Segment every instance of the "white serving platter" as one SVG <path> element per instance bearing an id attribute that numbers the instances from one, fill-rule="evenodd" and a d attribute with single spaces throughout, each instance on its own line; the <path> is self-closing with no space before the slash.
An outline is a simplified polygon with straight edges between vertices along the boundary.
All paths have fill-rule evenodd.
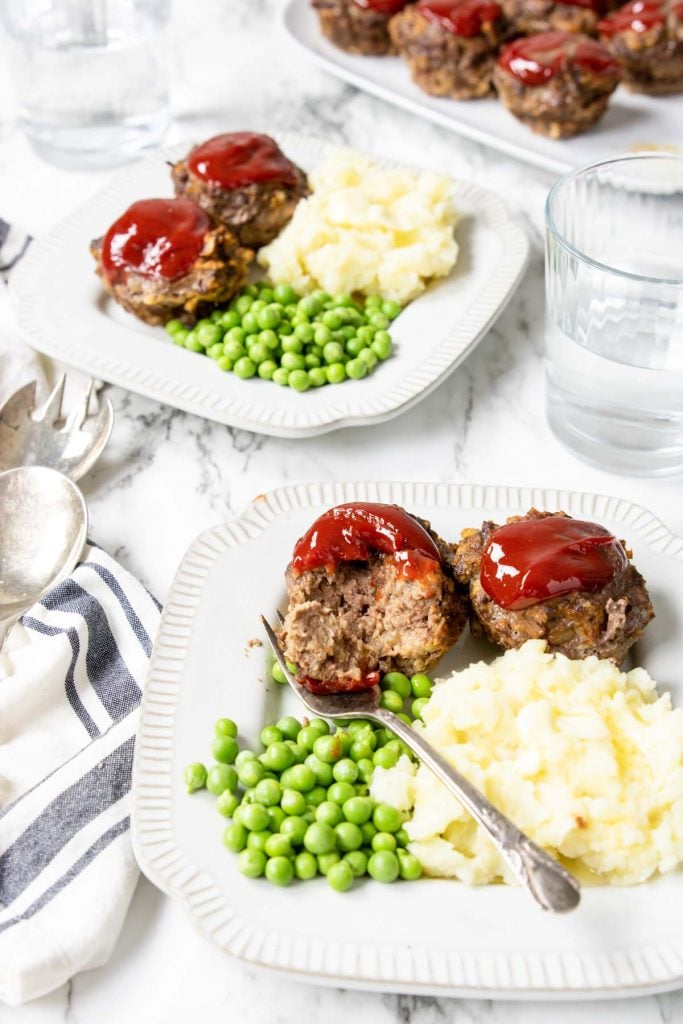
<path id="1" fill-rule="evenodd" d="M 606 114 L 592 130 L 573 139 L 556 141 L 537 135 L 519 122 L 495 99 L 457 101 L 429 96 L 413 83 L 405 62 L 399 57 L 369 57 L 347 54 L 330 44 L 319 30 L 317 16 L 308 0 L 289 0 L 284 12 L 284 25 L 289 38 L 303 50 L 308 57 L 328 72 L 357 87 L 452 131 L 554 173 L 563 174 L 575 167 L 592 163 L 641 148 L 682 145 L 681 96 L 652 97 L 631 93 L 620 87 L 612 97 Z"/>
<path id="2" fill-rule="evenodd" d="M 542 912 L 521 889 L 499 886 L 471 888 L 452 881 L 428 879 L 390 886 L 365 881 L 343 896 L 332 891 L 323 879 L 281 889 L 242 877 L 220 840 L 224 824 L 207 792 L 187 796 L 182 781 L 183 766 L 207 758 L 214 721 L 224 714 L 237 719 L 244 742 L 254 744 L 264 723 L 303 710 L 290 690 L 269 682 L 267 649 L 249 642 L 263 638 L 258 615 L 273 616 L 284 600 L 283 572 L 294 542 L 322 510 L 347 499 L 395 502 L 428 519 L 445 539 L 456 539 L 461 529 L 535 506 L 601 522 L 625 539 L 649 585 L 657 616 L 634 651 L 635 661 L 648 669 L 679 706 L 683 701 L 683 539 L 674 536 L 649 512 L 624 500 L 579 493 L 483 486 L 416 483 L 327 483 L 291 486 L 258 497 L 241 517 L 201 534 L 183 557 L 162 615 L 142 704 L 133 777 L 133 838 L 140 867 L 155 884 L 182 903 L 193 920 L 221 948 L 249 964 L 292 978 L 326 985 L 424 994 L 509 998 L 623 997 L 673 989 L 683 984 L 683 869 L 641 886 L 585 888 L 579 910 L 561 917 Z M 444 672 L 499 652 L 466 635 L 440 666 Z"/>
<path id="3" fill-rule="evenodd" d="M 89 246 L 132 202 L 140 198 L 173 195 L 167 160 L 177 159 L 191 148 L 190 142 L 169 153 L 149 157 L 117 175 L 110 184 L 47 235 L 33 244 L 12 277 L 11 290 L 23 335 L 34 348 L 92 376 L 218 422 L 272 436 L 309 437 L 345 426 L 368 424 L 394 417 L 426 396 L 447 377 L 484 337 L 511 297 L 525 269 L 529 249 L 527 237 L 497 196 L 468 181 L 453 181 L 453 197 L 461 218 L 455 232 L 462 253 L 450 276 L 434 283 L 395 320 L 392 329 L 396 354 L 365 379 L 300 393 L 257 378 L 245 381 L 220 370 L 212 360 L 173 345 L 163 329 L 146 326 L 106 297 L 95 274 Z M 327 143 L 294 134 L 282 133 L 275 136 L 288 156 L 308 171 L 332 149 Z"/>

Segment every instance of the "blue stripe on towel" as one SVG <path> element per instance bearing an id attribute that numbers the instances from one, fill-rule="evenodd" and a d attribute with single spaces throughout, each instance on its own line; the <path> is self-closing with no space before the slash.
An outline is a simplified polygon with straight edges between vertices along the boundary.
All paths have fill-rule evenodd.
<path id="1" fill-rule="evenodd" d="M 100 730 L 83 704 L 77 691 L 75 683 L 74 673 L 80 650 L 80 641 L 76 627 L 62 628 L 54 627 L 32 617 L 24 615 L 21 621 L 24 627 L 41 633 L 47 636 L 54 636 L 60 634 L 66 635 L 72 647 L 72 658 L 65 676 L 65 690 L 68 701 L 91 738 L 95 738 L 100 735 Z"/>
<path id="2" fill-rule="evenodd" d="M 115 576 L 107 569 L 99 563 L 89 561 L 82 564 L 96 572 L 109 588 L 117 599 L 124 613 L 133 632 L 140 643 L 145 654 L 149 657 L 151 653 L 152 643 L 148 634 L 137 614 L 133 608 Z"/>
<path id="3" fill-rule="evenodd" d="M 60 794 L 33 820 L 0 857 L 0 904 L 7 906 L 24 891 L 54 858 L 82 829 L 125 795 L 130 790 L 134 741 L 131 737 Z"/>

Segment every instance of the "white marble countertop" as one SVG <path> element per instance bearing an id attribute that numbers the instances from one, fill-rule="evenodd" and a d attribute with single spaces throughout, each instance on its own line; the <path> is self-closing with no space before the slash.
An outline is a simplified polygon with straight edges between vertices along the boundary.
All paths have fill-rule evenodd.
<path id="1" fill-rule="evenodd" d="M 462 367 L 423 404 L 387 424 L 298 441 L 267 438 L 207 422 L 116 389 L 110 390 L 117 413 L 111 446 L 82 485 L 92 514 L 92 536 L 133 570 L 162 601 L 183 551 L 199 531 L 241 510 L 254 495 L 286 482 L 367 477 L 495 483 L 580 489 L 622 496 L 651 508 L 674 532 L 683 533 L 681 480 L 632 480 L 585 466 L 558 445 L 545 423 L 543 404 L 543 292 L 542 207 L 550 179 L 546 175 L 404 114 L 320 73 L 291 51 L 278 26 L 279 0 L 177 0 L 172 27 L 174 118 L 171 140 L 228 129 L 276 127 L 297 130 L 472 179 L 502 194 L 524 221 L 534 244 L 527 278 L 494 329 Z M 486 1024 L 648 1024 L 683 1021 L 683 993 L 618 1002 L 562 1004 L 443 1000 L 336 991 L 274 979 L 247 969 L 214 949 L 185 918 L 181 909 L 141 878 L 121 937 L 107 966 L 79 976 L 53 994 L 19 1009 L 0 1008 L 0 1024 L 123 1024 L 174 1024 L 218 1013 L 241 1024 L 291 1024 L 304 1018 L 336 1024 L 351 1017 L 357 1024 L 435 1024 L 440 1021 Z M 0 140 L 0 214 L 38 234 L 54 224 L 105 181 L 108 175 L 67 173 L 39 162 L 18 132 Z"/>

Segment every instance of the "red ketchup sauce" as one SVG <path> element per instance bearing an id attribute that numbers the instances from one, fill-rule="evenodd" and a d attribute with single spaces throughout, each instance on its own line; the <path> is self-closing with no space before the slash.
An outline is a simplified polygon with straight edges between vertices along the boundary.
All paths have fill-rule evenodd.
<path id="1" fill-rule="evenodd" d="M 340 562 L 367 561 L 372 553 L 382 553 L 392 557 L 401 575 L 409 579 L 418 579 L 437 568 L 440 563 L 439 551 L 428 532 L 411 516 L 398 506 L 378 503 L 351 502 L 331 509 L 318 518 L 295 546 L 292 561 L 293 571 L 298 574 L 322 567 L 332 573 Z M 306 677 L 298 681 L 314 693 L 337 693 L 367 689 L 379 683 L 379 672 L 373 671 L 362 675 L 360 679 L 343 678 L 332 681 L 323 681 Z"/>
<path id="2" fill-rule="evenodd" d="M 624 32 L 632 31 L 640 34 L 664 25 L 666 18 L 662 4 L 655 0 L 633 0 L 599 22 L 598 27 L 601 34 L 608 37 Z"/>
<path id="3" fill-rule="evenodd" d="M 380 14 L 391 16 L 402 10 L 406 5 L 409 0 L 354 0 L 356 5 L 364 9 L 368 9 Z"/>
<path id="4" fill-rule="evenodd" d="M 205 236 L 210 228 L 209 218 L 198 205 L 188 199 L 149 199 L 136 202 L 107 230 L 102 247 L 102 261 L 104 272 L 111 281 L 122 280 L 129 269 L 149 278 L 177 279 L 187 274 L 202 251 Z"/>
<path id="5" fill-rule="evenodd" d="M 378 503 L 351 502 L 331 509 L 320 516 L 294 547 L 292 566 L 296 575 L 322 566 L 332 573 L 340 562 L 367 561 L 374 552 L 392 555 L 401 575 L 410 579 L 416 579 L 432 571 L 440 562 L 439 551 L 428 532 L 411 516 L 398 506 Z"/>
<path id="6" fill-rule="evenodd" d="M 192 150 L 187 160 L 190 171 L 198 178 L 226 189 L 238 188 L 256 183 L 273 182 L 295 186 L 298 181 L 297 169 L 293 163 L 285 157 L 273 139 L 264 135 L 247 132 L 235 132 L 215 136 Z"/>
<path id="7" fill-rule="evenodd" d="M 619 66 L 602 45 L 594 40 L 564 32 L 546 32 L 518 39 L 508 44 L 502 50 L 497 63 L 526 86 L 539 86 L 572 67 L 598 74 L 606 72 L 618 73 Z"/>
<path id="8" fill-rule="evenodd" d="M 484 23 L 496 21 L 502 15 L 502 7 L 494 0 L 419 0 L 416 7 L 428 20 L 439 25 L 454 35 L 471 38 L 480 34 Z"/>
<path id="9" fill-rule="evenodd" d="M 627 565 L 628 559 L 621 544 L 614 535 L 598 524 L 562 517 L 549 517 L 504 525 L 493 532 L 484 551 L 480 576 L 481 585 L 488 596 L 500 606 L 510 610 L 521 610 L 548 599 L 576 591 L 595 591 L 603 588 Z"/>

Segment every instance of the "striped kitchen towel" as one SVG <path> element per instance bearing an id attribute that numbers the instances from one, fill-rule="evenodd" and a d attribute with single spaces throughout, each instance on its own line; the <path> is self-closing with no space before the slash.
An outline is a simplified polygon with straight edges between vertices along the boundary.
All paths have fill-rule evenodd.
<path id="1" fill-rule="evenodd" d="M 79 971 L 105 963 L 119 934 L 138 875 L 130 839 L 130 789 L 134 739 L 142 687 L 159 618 L 159 607 L 143 586 L 97 546 L 89 546 L 74 573 L 48 593 L 12 630 L 0 661 L 0 999 L 15 1004 L 49 992 Z"/>

